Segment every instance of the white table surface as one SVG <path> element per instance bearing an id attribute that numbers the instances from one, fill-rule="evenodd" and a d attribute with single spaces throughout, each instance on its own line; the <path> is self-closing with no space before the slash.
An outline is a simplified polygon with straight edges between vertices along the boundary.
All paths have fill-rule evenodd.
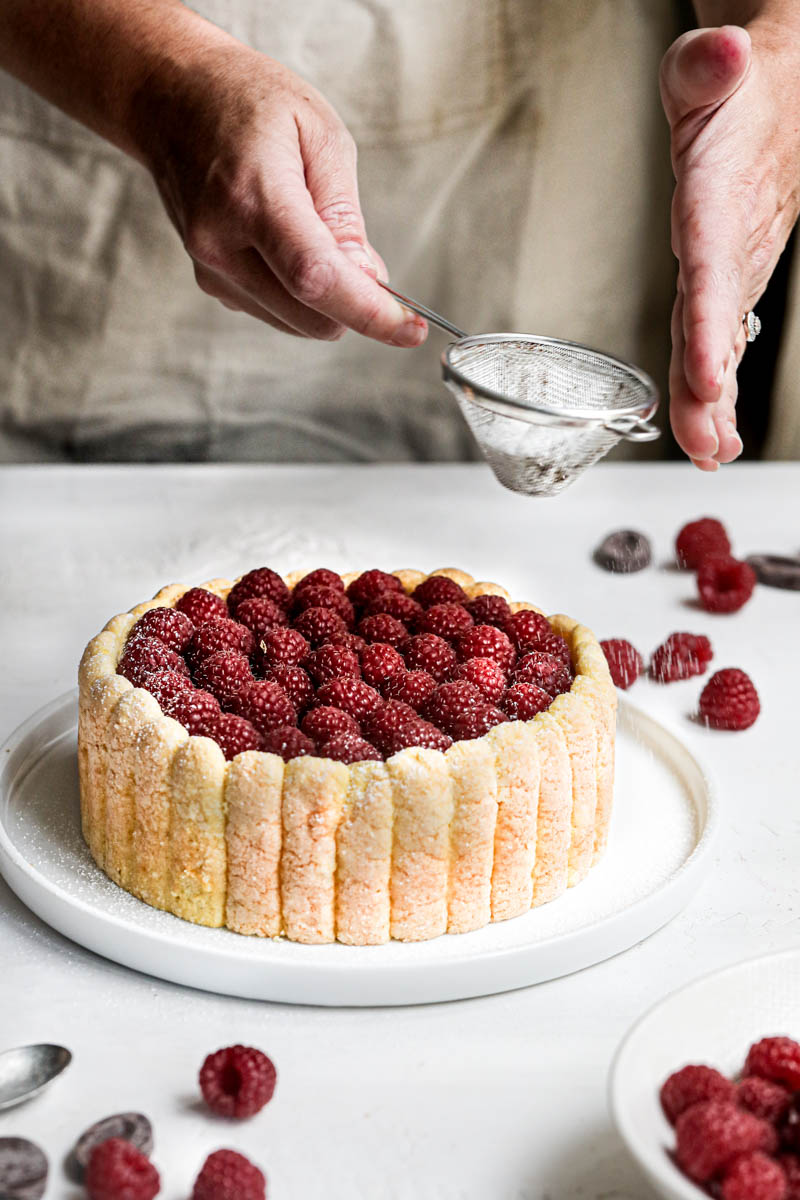
<path id="1" fill-rule="evenodd" d="M 0 1136 L 32 1136 L 52 1159 L 47 1200 L 78 1200 L 60 1172 L 60 1159 L 82 1127 L 111 1112 L 137 1108 L 153 1118 L 164 1200 L 184 1200 L 205 1154 L 225 1144 L 243 1150 L 266 1170 L 271 1200 L 649 1200 L 651 1195 L 611 1128 L 605 1102 L 606 1073 L 616 1044 L 634 1019 L 666 993 L 713 968 L 799 942 L 798 680 L 800 593 L 761 588 L 737 616 L 710 616 L 693 605 L 693 578 L 668 568 L 675 532 L 687 520 L 711 513 L 725 519 L 738 552 L 800 552 L 800 465 L 733 466 L 707 477 L 686 466 L 598 466 L 558 499 L 527 501 L 502 490 L 483 466 L 405 467 L 7 467 L 0 471 L 0 739 L 42 704 L 73 686 L 82 647 L 107 619 L 176 579 L 192 583 L 268 563 L 280 569 L 459 565 L 481 578 L 501 580 L 515 596 L 581 617 L 601 636 L 628 636 L 646 654 L 672 630 L 686 629 L 711 636 L 716 666 L 737 665 L 751 672 L 762 697 L 762 718 L 744 735 L 707 731 L 688 720 L 701 686 L 697 680 L 662 687 L 640 680 L 630 697 L 678 733 L 719 780 L 725 824 L 712 874 L 682 916 L 625 955 L 567 978 L 513 993 L 465 1002 L 403 1009 L 326 1010 L 253 1003 L 182 989 L 105 962 L 48 930 L 0 883 L 0 1045 L 56 1040 L 72 1048 L 76 1060 L 66 1076 L 31 1104 L 0 1115 Z M 280 1074 L 274 1102 L 251 1122 L 233 1126 L 206 1118 L 197 1102 L 196 1073 L 206 1052 L 236 1041 L 259 1045 L 273 1056 Z M 591 550 L 605 533 L 621 526 L 639 527 L 653 538 L 657 566 L 632 577 L 612 576 L 592 565 Z"/>

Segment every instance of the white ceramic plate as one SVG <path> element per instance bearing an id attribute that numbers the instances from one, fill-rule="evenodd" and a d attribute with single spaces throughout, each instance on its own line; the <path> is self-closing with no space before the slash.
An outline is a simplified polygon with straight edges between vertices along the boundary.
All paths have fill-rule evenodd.
<path id="1" fill-rule="evenodd" d="M 684 1176 L 668 1156 L 675 1143 L 674 1133 L 660 1108 L 659 1089 L 669 1074 L 690 1063 L 704 1063 L 732 1077 L 740 1072 L 750 1045 L 762 1037 L 783 1034 L 800 1038 L 800 948 L 745 961 L 702 978 L 663 999 L 633 1026 L 618 1050 L 610 1072 L 609 1101 L 613 1120 L 628 1148 L 654 1187 L 669 1200 L 701 1200 L 707 1194 Z"/>
<path id="2" fill-rule="evenodd" d="M 707 777 L 685 747 L 656 722 L 623 702 L 619 722 L 615 807 L 608 853 L 584 882 L 553 903 L 512 920 L 463 935 L 450 935 L 415 944 L 391 943 L 379 947 L 313 946 L 240 936 L 229 931 L 196 926 L 146 906 L 111 883 L 93 862 L 80 835 L 76 751 L 77 696 L 71 692 L 30 718 L 5 744 L 0 765 L 0 870 L 16 894 L 49 925 L 90 950 L 156 977 L 224 994 L 291 1003 L 374 1006 L 451 1000 L 505 991 L 564 975 L 615 955 L 648 936 L 677 914 L 700 884 L 711 863 L 710 849 L 719 818 Z"/>

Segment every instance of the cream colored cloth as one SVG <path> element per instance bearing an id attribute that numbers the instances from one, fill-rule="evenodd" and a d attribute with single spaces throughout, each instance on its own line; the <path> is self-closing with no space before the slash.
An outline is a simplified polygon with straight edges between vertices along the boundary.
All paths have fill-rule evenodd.
<path id="1" fill-rule="evenodd" d="M 361 194 L 371 239 L 387 261 L 396 286 L 420 297 L 470 331 L 529 330 L 587 342 L 637 362 L 664 384 L 675 268 L 669 248 L 670 171 L 667 132 L 656 88 L 659 59 L 678 30 L 678 0 L 335 0 L 201 0 L 193 8 L 313 82 L 334 105 L 358 141 Z M 474 443 L 438 376 L 443 337 L 432 329 L 427 346 L 415 352 L 392 349 L 349 335 L 339 344 L 301 342 L 224 308 L 196 289 L 191 266 L 144 170 L 5 75 L 0 78 L 0 457 L 339 459 L 450 459 L 476 456 Z"/>

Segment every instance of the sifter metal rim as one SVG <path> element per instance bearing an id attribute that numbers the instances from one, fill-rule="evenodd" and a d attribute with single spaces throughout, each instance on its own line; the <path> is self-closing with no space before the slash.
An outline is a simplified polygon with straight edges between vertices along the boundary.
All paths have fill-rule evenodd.
<path id="1" fill-rule="evenodd" d="M 542 335 L 502 333 L 470 335 L 449 344 L 441 355 L 442 372 L 445 382 L 452 381 L 469 393 L 471 399 L 480 406 L 500 415 L 534 424 L 562 426 L 581 426 L 589 422 L 604 426 L 619 436 L 635 440 L 650 440 L 659 436 L 659 430 L 647 422 L 657 409 L 659 404 L 658 389 L 650 376 L 634 365 L 613 355 L 584 344 Z M 523 404 L 506 395 L 474 381 L 453 364 L 450 353 L 458 348 L 509 341 L 547 347 L 552 346 L 582 351 L 598 357 L 623 369 L 643 386 L 647 396 L 640 403 L 618 408 L 583 408 L 573 407 L 568 410 L 545 405 Z"/>

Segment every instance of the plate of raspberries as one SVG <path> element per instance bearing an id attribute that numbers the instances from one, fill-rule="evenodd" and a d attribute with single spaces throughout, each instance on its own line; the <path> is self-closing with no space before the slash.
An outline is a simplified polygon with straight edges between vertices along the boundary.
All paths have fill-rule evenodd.
<path id="1" fill-rule="evenodd" d="M 638 1021 L 623 1041 L 611 1067 L 608 1099 L 616 1129 L 652 1184 L 667 1200 L 697 1200 L 706 1195 L 722 1200 L 800 1200 L 800 1007 L 796 1001 L 800 986 L 800 950 L 793 949 L 746 961 L 699 979 L 661 1001 Z"/>

